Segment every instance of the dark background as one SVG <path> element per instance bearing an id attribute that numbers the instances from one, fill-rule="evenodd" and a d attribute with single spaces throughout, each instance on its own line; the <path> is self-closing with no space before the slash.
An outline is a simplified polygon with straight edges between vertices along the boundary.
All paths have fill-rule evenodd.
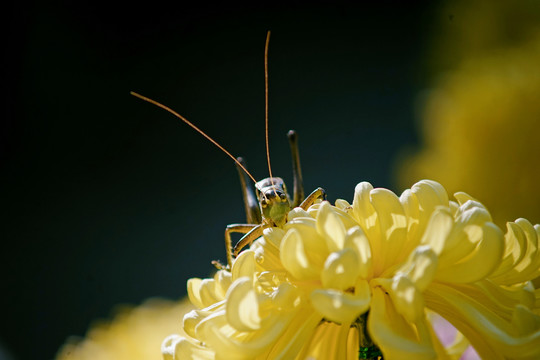
<path id="1" fill-rule="evenodd" d="M 108 317 L 117 303 L 136 304 L 153 295 L 175 299 L 184 296 L 187 278 L 207 276 L 212 270 L 210 260 L 225 259 L 223 232 L 226 224 L 244 221 L 240 190 L 233 162 L 202 137 L 164 111 L 129 95 L 131 89 L 173 107 L 236 155 L 246 156 L 251 171 L 258 180 L 267 176 L 264 141 L 264 40 L 270 28 L 270 147 L 273 172 L 293 185 L 286 132 L 291 128 L 298 130 L 306 192 L 322 185 L 332 202 L 337 198 L 352 199 L 355 184 L 363 180 L 395 190 L 391 170 L 399 150 L 416 142 L 414 123 L 415 98 L 424 85 L 423 56 L 429 40 L 433 7 L 426 1 L 359 3 L 355 5 L 320 2 L 278 4 L 264 1 L 245 6 L 229 2 L 192 4 L 157 0 L 143 4 L 84 1 L 73 2 L 18 3 L 6 9 L 8 28 L 2 43 L 6 53 L 2 85 L 1 172 L 2 226 L 0 343 L 17 359 L 51 359 L 68 335 L 83 335 L 93 319 Z"/>

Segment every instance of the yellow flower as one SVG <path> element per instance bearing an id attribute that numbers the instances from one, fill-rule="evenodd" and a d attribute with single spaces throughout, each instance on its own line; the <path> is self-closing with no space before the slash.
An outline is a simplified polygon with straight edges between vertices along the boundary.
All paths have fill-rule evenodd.
<path id="1" fill-rule="evenodd" d="M 404 188 L 413 182 L 426 177 L 444 182 L 449 192 L 462 190 L 473 194 L 489 208 L 495 223 L 502 226 L 506 220 L 523 216 L 534 221 L 540 221 L 540 190 L 540 158 L 537 144 L 540 131 L 540 102 L 538 98 L 540 87 L 540 15 L 536 1 L 481 0 L 475 1 L 452 0 L 443 2 L 433 15 L 438 19 L 434 24 L 432 43 L 427 55 L 431 76 L 430 92 L 425 92 L 421 112 L 422 148 L 418 153 L 399 163 L 401 184 Z"/>
<path id="2" fill-rule="evenodd" d="M 159 349 L 164 337 L 177 329 L 180 318 L 194 307 L 188 301 L 175 302 L 158 299 L 152 299 L 135 308 L 126 308 L 120 311 L 112 321 L 98 323 L 91 328 L 84 340 L 71 339 L 61 348 L 57 356 L 57 360 L 120 360 L 124 359 L 135 360 L 145 360 L 160 359 L 161 355 Z"/>
<path id="3" fill-rule="evenodd" d="M 536 221 L 540 220 L 540 160 L 538 146 L 540 130 L 540 32 L 536 38 L 525 46 L 472 59 L 463 63 L 460 69 L 446 75 L 427 96 L 422 116 L 425 147 L 420 152 L 400 164 L 401 184 L 408 184 L 412 181 L 428 176 L 437 180 L 442 179 L 450 192 L 461 189 L 474 194 L 488 206 L 497 224 L 503 224 L 505 220 L 523 216 Z"/>
<path id="4" fill-rule="evenodd" d="M 483 205 L 465 193 L 455 193 L 456 202 L 450 201 L 443 187 L 436 182 L 423 180 L 398 197 L 387 189 L 375 189 L 368 183 L 361 183 L 356 187 L 353 204 L 339 199 L 334 207 L 327 202 L 315 204 L 306 211 L 298 208 L 291 211 L 283 228 L 267 228 L 263 236 L 236 258 L 230 271 L 219 270 L 212 279 L 192 279 L 188 281 L 189 298 L 197 308 L 184 317 L 184 330 L 189 336 L 170 335 L 162 344 L 164 360 L 181 359 L 343 359 L 376 358 L 382 353 L 383 359 L 458 359 L 465 346 L 443 346 L 432 324 L 433 312 L 448 320 L 471 343 L 483 359 L 515 358 L 528 359 L 540 357 L 540 316 L 533 313 L 540 307 L 540 295 L 528 280 L 540 274 L 539 225 L 534 227 L 524 218 L 508 224 L 506 236 L 492 221 L 490 215 Z"/>

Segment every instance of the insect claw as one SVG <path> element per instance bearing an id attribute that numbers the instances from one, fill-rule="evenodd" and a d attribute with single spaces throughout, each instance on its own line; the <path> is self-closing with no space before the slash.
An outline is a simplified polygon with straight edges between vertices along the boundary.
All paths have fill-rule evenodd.
<path id="1" fill-rule="evenodd" d="M 215 266 L 217 270 L 229 270 L 228 266 L 227 266 L 223 264 L 218 260 L 214 260 L 210 263 Z"/>

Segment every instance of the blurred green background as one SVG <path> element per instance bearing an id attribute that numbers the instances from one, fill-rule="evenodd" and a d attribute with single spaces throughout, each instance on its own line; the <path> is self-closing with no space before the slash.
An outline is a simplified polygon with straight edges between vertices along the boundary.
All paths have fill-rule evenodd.
<path id="1" fill-rule="evenodd" d="M 389 1 L 351 4 L 323 2 L 254 3 L 250 5 L 216 2 L 193 4 L 160 0 L 144 4 L 94 1 L 11 4 L 6 43 L 8 65 L 4 67 L 1 154 L 4 250 L 0 254 L 2 282 L 0 342 L 15 359 L 51 358 L 69 335 L 83 335 L 94 319 L 107 317 L 118 303 L 136 304 L 153 295 L 175 299 L 184 296 L 187 278 L 208 276 L 212 269 L 210 261 L 225 258 L 223 232 L 226 224 L 244 221 L 240 189 L 234 163 L 201 136 L 163 111 L 129 95 L 131 89 L 171 106 L 235 154 L 244 156 L 255 178 L 267 177 L 264 141 L 264 42 L 267 30 L 273 31 L 270 46 L 270 148 L 273 172 L 292 185 L 291 164 L 286 132 L 292 128 L 298 131 L 306 192 L 320 186 L 326 189 L 332 202 L 338 198 L 352 199 L 355 184 L 364 181 L 399 192 L 424 175 L 464 190 L 477 179 L 480 187 L 494 177 L 450 178 L 464 168 L 457 160 L 446 173 L 428 168 L 427 175 L 415 170 L 417 147 L 429 150 L 430 140 L 421 140 L 425 127 L 438 122 L 423 115 L 429 87 L 442 87 L 439 73 L 457 70 L 468 56 L 482 56 L 528 39 L 538 2 L 522 1 L 523 6 L 493 6 L 484 0 L 469 8 L 465 2 Z M 432 156 L 430 161 L 446 165 L 447 158 Z M 498 166 L 496 179 L 503 179 L 504 166 Z M 480 198 L 490 206 L 489 193 Z M 537 168 L 538 163 L 527 161 L 526 166 Z M 396 164 L 406 164 L 406 169 L 396 170 Z M 480 160 L 470 165 L 478 169 Z"/>

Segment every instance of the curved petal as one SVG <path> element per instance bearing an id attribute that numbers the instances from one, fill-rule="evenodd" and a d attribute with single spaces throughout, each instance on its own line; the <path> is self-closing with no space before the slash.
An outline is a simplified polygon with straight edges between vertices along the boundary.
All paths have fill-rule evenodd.
<path id="1" fill-rule="evenodd" d="M 415 359 L 419 359 L 426 360 L 437 359 L 437 354 L 432 344 L 429 335 L 419 331 L 417 326 L 408 322 L 400 315 L 396 311 L 390 299 L 379 286 L 373 289 L 373 299 L 371 309 L 368 318 L 368 330 L 373 340 L 381 350 L 385 360 L 394 360 L 409 359 L 413 353 Z"/>
<path id="2" fill-rule="evenodd" d="M 245 250 L 239 254 L 239 256 L 234 260 L 231 271 L 232 279 L 233 283 L 240 278 L 244 277 L 248 277 L 253 280 L 255 273 L 256 264 L 255 257 L 255 252 L 251 250 Z"/>
<path id="3" fill-rule="evenodd" d="M 420 243 L 424 245 L 429 245 L 437 255 L 440 255 L 446 247 L 446 241 L 454 224 L 454 220 L 449 208 L 445 207 L 439 207 L 434 212 L 430 219 Z"/>
<path id="4" fill-rule="evenodd" d="M 202 304 L 204 308 L 209 306 L 224 299 L 219 293 L 216 289 L 216 283 L 214 279 L 191 279 L 188 282 L 188 295 L 191 300 L 195 300 L 194 304 L 198 307 L 198 304 Z"/>
<path id="5" fill-rule="evenodd" d="M 422 236 L 433 212 L 439 206 L 447 207 L 449 204 L 448 196 L 444 188 L 437 182 L 429 180 L 421 180 L 413 185 L 411 188 L 411 193 L 415 196 L 419 212 L 418 213 L 418 226 L 416 231 L 420 237 Z"/>
<path id="6" fill-rule="evenodd" d="M 371 297 L 369 286 L 366 281 L 359 281 L 355 294 L 347 293 L 332 289 L 316 289 L 309 295 L 314 308 L 328 320 L 333 321 L 339 324 L 354 322 L 357 317 L 369 309 Z"/>
<path id="7" fill-rule="evenodd" d="M 329 322 L 322 322 L 317 328 L 310 341 L 306 345 L 303 352 L 296 357 L 297 360 L 312 359 L 329 359 L 352 360 L 358 360 L 358 335 L 355 328 L 350 326 L 350 324 L 345 324 L 341 325 Z"/>
<path id="8" fill-rule="evenodd" d="M 225 305 L 227 320 L 232 327 L 239 331 L 251 331 L 259 329 L 261 325 L 261 318 L 259 314 L 259 306 L 252 279 L 248 277 L 243 277 L 236 280 L 230 288 L 227 294 L 227 300 Z"/>
<path id="9" fill-rule="evenodd" d="M 218 270 L 214 276 L 216 294 L 221 298 L 225 298 L 227 291 L 232 283 L 232 276 L 230 272 L 228 271 L 222 270 Z"/>
<path id="10" fill-rule="evenodd" d="M 345 241 L 345 248 L 352 249 L 356 252 L 358 260 L 358 266 L 359 276 L 364 279 L 371 279 L 373 275 L 373 264 L 371 251 L 371 247 L 369 241 L 366 236 L 362 230 L 358 225 L 349 229 Z"/>
<path id="11" fill-rule="evenodd" d="M 255 358 L 271 348 L 272 344 L 279 340 L 299 311 L 291 311 L 279 313 L 279 316 L 269 316 L 263 319 L 260 330 L 249 332 L 239 332 L 230 326 L 226 321 L 225 311 L 218 311 L 202 320 L 196 329 L 198 339 L 208 344 L 209 347 L 215 351 L 216 355 L 216 359 L 241 359 L 250 360 Z"/>
<path id="12" fill-rule="evenodd" d="M 404 209 L 397 196 L 392 191 L 378 187 L 370 192 L 370 197 L 372 205 L 377 213 L 380 228 L 381 240 L 381 247 L 385 250 L 380 255 L 378 262 L 384 270 L 385 269 L 396 263 L 400 259 L 406 258 L 408 254 L 404 254 L 402 250 L 405 246 L 407 238 L 406 234 L 408 225 Z"/>
<path id="13" fill-rule="evenodd" d="M 272 359 L 281 360 L 294 359 L 295 357 L 308 342 L 321 320 L 320 315 L 316 314 L 309 310 L 300 313 L 295 317 L 280 338 L 268 353 L 264 354 L 264 359 Z"/>
<path id="14" fill-rule="evenodd" d="M 475 299 L 447 285 L 434 283 L 423 293 L 427 306 L 442 316 L 456 327 L 459 331 L 465 335 L 482 358 L 489 359 L 503 359 L 507 358 L 524 359 L 540 358 L 540 329 L 529 333 L 525 336 L 518 336 L 514 335 L 517 329 L 506 319 L 491 311 Z"/>
<path id="15" fill-rule="evenodd" d="M 502 259 L 504 248 L 504 243 L 503 236 L 499 228 L 492 223 L 487 222 L 478 230 L 481 234 L 474 235 L 480 238 L 474 250 L 464 258 L 458 262 L 450 264 L 448 259 L 445 255 L 446 253 L 441 254 L 439 264 L 439 268 L 436 275 L 436 279 L 448 282 L 467 283 L 474 282 L 485 278 L 494 271 Z"/>
<path id="16" fill-rule="evenodd" d="M 381 278 L 373 280 L 370 285 L 373 287 L 383 288 L 390 297 L 396 312 L 403 316 L 408 322 L 415 322 L 424 315 L 424 304 L 422 295 L 415 286 L 410 279 L 403 274 L 398 274 L 391 279 Z"/>
<path id="17" fill-rule="evenodd" d="M 354 286 L 361 270 L 358 265 L 359 261 L 357 254 L 353 249 L 344 248 L 343 250 L 330 254 L 325 263 L 324 268 L 321 273 L 321 277 L 322 283 L 325 288 L 331 288 L 341 290 L 345 290 Z"/>
<path id="18" fill-rule="evenodd" d="M 191 303 L 201 310 L 203 308 L 207 306 L 203 303 L 203 302 L 200 296 L 200 288 L 202 281 L 202 279 L 198 278 L 191 278 L 187 281 L 187 285 L 188 297 Z"/>
<path id="19" fill-rule="evenodd" d="M 180 360 L 184 359 L 205 360 L 214 360 L 215 356 L 214 352 L 202 346 L 195 344 L 187 339 L 176 335 L 171 335 L 166 338 L 162 344 L 161 350 L 164 360 Z"/>
<path id="20" fill-rule="evenodd" d="M 525 255 L 527 246 L 527 239 L 521 227 L 515 223 L 511 222 L 507 222 L 507 231 L 504 236 L 505 248 L 503 259 L 496 270 L 491 274 L 490 278 L 500 284 L 512 284 L 518 282 L 519 274 L 515 271 L 514 267 L 522 260 Z"/>
<path id="21" fill-rule="evenodd" d="M 288 231 L 282 241 L 280 254 L 281 260 L 285 268 L 297 279 L 301 280 L 318 279 L 321 268 L 315 266 L 310 260 L 301 233 L 297 230 L 293 228 Z"/>
<path id="22" fill-rule="evenodd" d="M 373 258 L 375 259 L 374 265 L 376 264 L 382 252 L 380 240 L 381 236 L 379 222 L 377 213 L 371 203 L 370 193 L 373 189 L 372 185 L 367 182 L 360 182 L 355 188 L 354 200 L 352 205 L 353 209 L 351 213 L 363 230 L 370 242 L 371 249 Z M 376 268 L 374 273 L 378 274 L 379 273 Z"/>
<path id="23" fill-rule="evenodd" d="M 317 229 L 320 234 L 325 237 L 329 252 L 335 252 L 343 249 L 347 230 L 346 230 L 345 226 L 338 215 L 334 213 L 333 208 L 328 202 L 323 202 L 320 207 L 317 217 Z"/>

